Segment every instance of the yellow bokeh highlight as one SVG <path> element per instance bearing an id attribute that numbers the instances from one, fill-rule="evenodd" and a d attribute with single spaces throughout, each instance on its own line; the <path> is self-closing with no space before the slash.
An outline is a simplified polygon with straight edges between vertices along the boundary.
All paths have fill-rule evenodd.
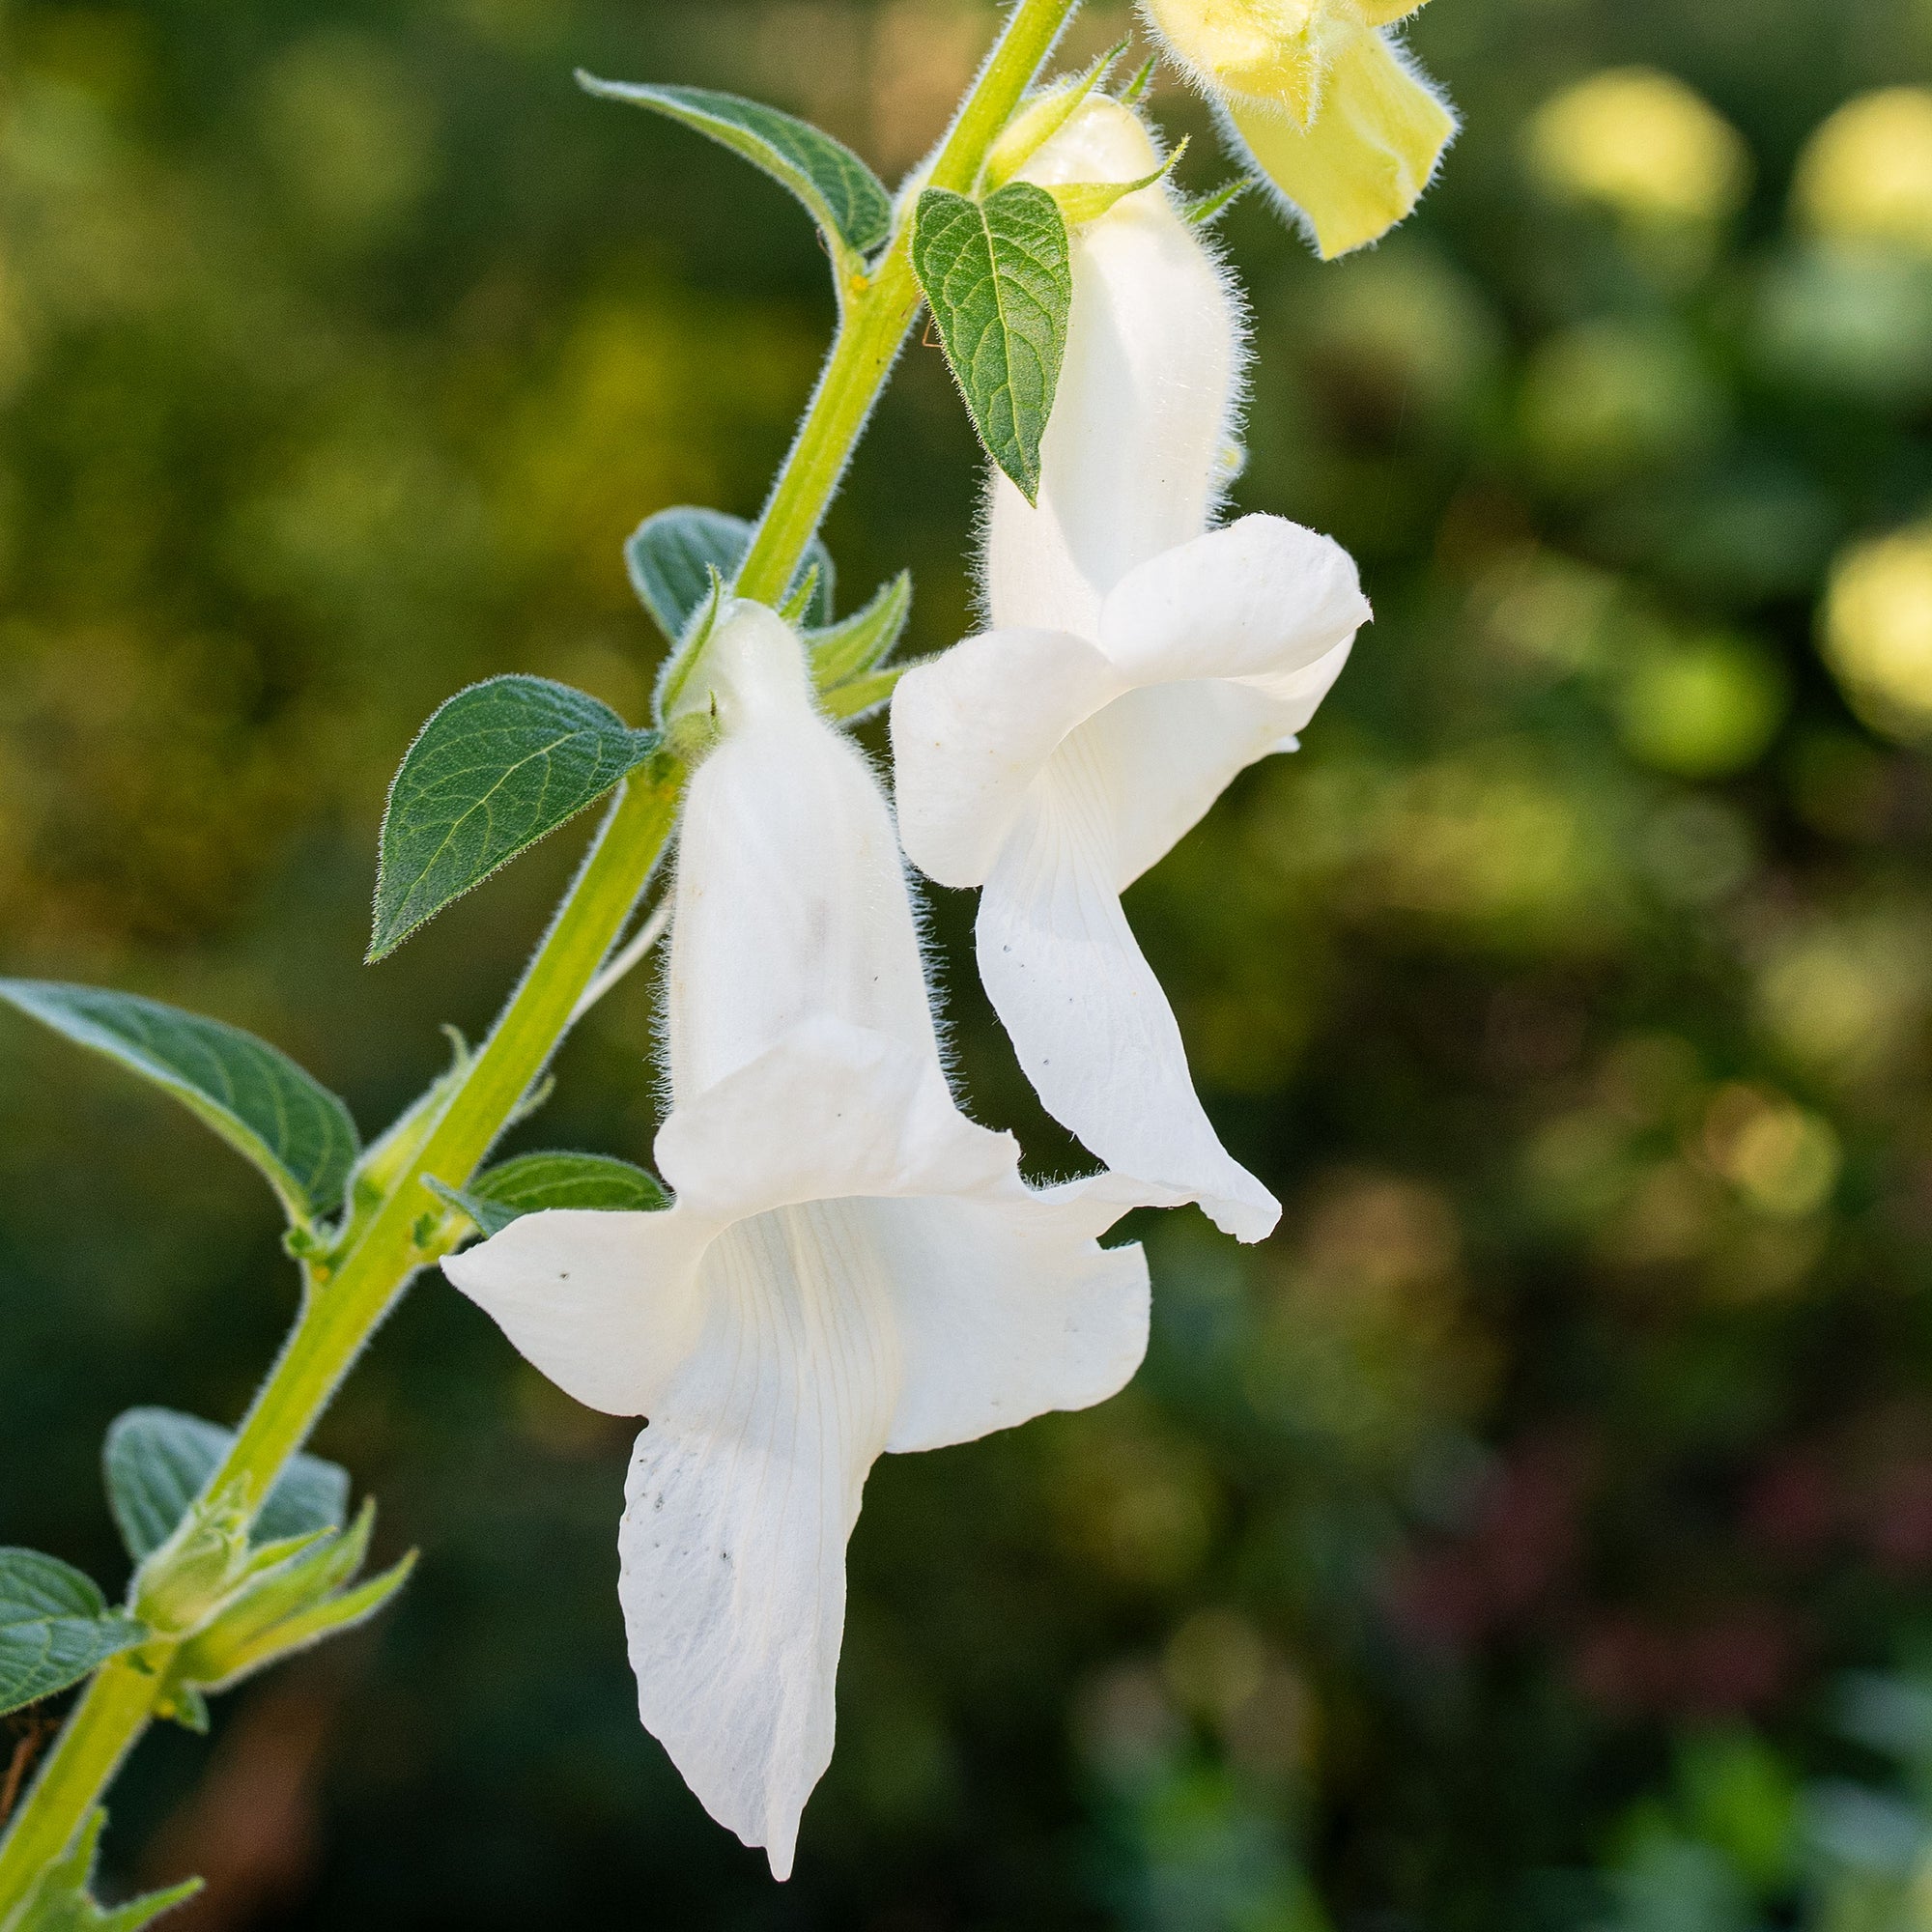
<path id="1" fill-rule="evenodd" d="M 1305 220 L 1321 256 L 1329 260 L 1377 240 L 1411 213 L 1456 128 L 1454 114 L 1381 30 L 1417 11 L 1423 0 L 1143 0 L 1144 10 L 1178 60 L 1224 106 L 1258 169 Z"/>
<path id="2" fill-rule="evenodd" d="M 1889 735 L 1909 740 L 1932 738 L 1932 525 L 1854 546 L 1841 554 L 1833 567 L 1821 620 L 1825 654 L 1851 705 L 1867 724 Z"/>
<path id="3" fill-rule="evenodd" d="M 1769 1090 L 1735 1082 L 1719 1089 L 1707 1108 L 1701 1139 L 1706 1158 L 1758 1212 L 1779 1219 L 1799 1219 L 1821 1208 L 1836 1184 L 1844 1162 L 1839 1139 L 1829 1122 Z"/>
<path id="4" fill-rule="evenodd" d="M 1861 96 L 1840 108 L 1815 131 L 1801 156 L 1793 186 L 1793 209 L 1804 227 L 1827 239 L 1890 242 L 1932 254 L 1932 88 L 1897 87 Z"/>
<path id="5" fill-rule="evenodd" d="M 1603 205 L 1633 220 L 1656 225 L 1706 225 L 1725 219 L 1744 205 L 1752 172 L 1749 152 L 1736 129 L 1695 91 L 1673 75 L 1647 68 L 1610 70 L 1588 78 L 1548 100 L 1529 124 L 1528 150 L 1532 168 L 1542 185 L 1562 197 Z"/>

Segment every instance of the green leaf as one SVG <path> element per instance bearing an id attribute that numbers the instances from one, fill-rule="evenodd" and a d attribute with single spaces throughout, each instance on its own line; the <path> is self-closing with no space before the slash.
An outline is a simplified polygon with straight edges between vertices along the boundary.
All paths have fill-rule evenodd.
<path id="1" fill-rule="evenodd" d="M 891 697 L 899 678 L 917 664 L 931 661 L 926 659 L 895 666 L 853 679 L 820 696 L 820 709 L 836 723 L 852 723 L 887 702 Z"/>
<path id="2" fill-rule="evenodd" d="M 522 1215 L 556 1208 L 616 1211 L 658 1211 L 669 1206 L 669 1197 L 656 1177 L 639 1167 L 613 1157 L 573 1152 L 537 1152 L 515 1158 L 475 1178 L 467 1190 L 456 1190 L 434 1180 L 428 1183 L 439 1196 L 467 1214 L 486 1236 L 494 1236 Z"/>
<path id="3" fill-rule="evenodd" d="M 988 152 L 982 183 L 987 189 L 997 189 L 1010 180 L 1067 122 L 1131 43 L 1124 38 L 1098 57 L 1084 72 L 1044 90 L 1023 105 L 1008 124 Z"/>
<path id="4" fill-rule="evenodd" d="M 1049 189 L 1069 228 L 1092 221 L 1106 213 L 1125 196 L 1149 187 L 1171 173 L 1186 151 L 1188 140 L 1184 136 L 1161 167 L 1136 180 L 1121 182 L 1099 182 L 1058 185 Z"/>
<path id="5" fill-rule="evenodd" d="M 824 693 L 876 668 L 895 648 L 904 632 L 911 610 L 913 587 L 910 572 L 903 572 L 883 585 L 863 610 L 837 624 L 807 634 L 815 687 Z"/>
<path id="6" fill-rule="evenodd" d="M 1122 105 L 1132 106 L 1142 99 L 1150 87 L 1157 66 L 1157 55 L 1150 55 L 1131 76 L 1117 98 Z"/>
<path id="7" fill-rule="evenodd" d="M 779 614 L 787 625 L 797 629 L 812 612 L 819 577 L 818 565 L 814 562 L 810 565 L 779 608 Z"/>
<path id="8" fill-rule="evenodd" d="M 1249 173 L 1236 177 L 1218 188 L 1184 202 L 1179 210 L 1183 220 L 1192 226 L 1206 227 L 1218 220 L 1223 213 L 1259 183 L 1259 176 Z"/>
<path id="9" fill-rule="evenodd" d="M 90 1895 L 99 1837 L 106 1821 L 106 1812 L 98 1806 L 89 1814 L 69 1852 L 43 1869 L 18 1911 L 5 1921 L 4 1932 L 135 1932 L 202 1890 L 203 1881 L 196 1877 L 163 1890 L 149 1893 L 111 1910 L 101 1908 Z"/>
<path id="10" fill-rule="evenodd" d="M 384 957 L 437 913 L 599 798 L 658 749 L 656 733 L 634 730 L 603 702 L 559 683 L 521 674 L 492 678 L 454 696 L 432 717 L 409 751 L 393 782 L 384 822 L 370 962 Z"/>
<path id="11" fill-rule="evenodd" d="M 81 1046 L 89 1047 L 172 1094 L 265 1175 L 298 1226 L 340 1207 L 345 1181 L 360 1148 L 356 1130 L 345 1105 L 280 1051 L 240 1029 L 143 998 L 99 988 L 38 981 L 0 980 L 0 998 Z"/>
<path id="12" fill-rule="evenodd" d="M 124 1412 L 109 1426 L 103 1449 L 103 1470 L 111 1510 L 130 1555 L 138 1565 L 168 1539 L 233 1446 L 234 1433 L 200 1418 L 159 1407 L 139 1407 Z M 268 1497 L 254 1527 L 264 1543 L 341 1527 L 347 1516 L 351 1479 L 340 1466 L 303 1454 L 293 1459 Z"/>
<path id="13" fill-rule="evenodd" d="M 893 222 L 891 195 L 865 161 L 842 144 L 808 123 L 758 102 L 726 94 L 694 87 L 620 83 L 603 80 L 579 71 L 578 83 L 593 95 L 642 106 L 679 122 L 730 148 L 784 185 L 804 204 L 830 240 L 865 256 L 888 239 Z"/>
<path id="14" fill-rule="evenodd" d="M 952 368 L 983 445 L 1031 503 L 1037 497 L 1040 449 L 1059 380 L 1071 299 L 1071 272 L 1066 226 L 1050 192 L 1030 184 L 1012 183 L 979 203 L 945 189 L 927 188 L 919 196 L 913 260 Z"/>
<path id="15" fill-rule="evenodd" d="M 150 1634 L 141 1622 L 108 1610 L 99 1588 L 83 1573 L 56 1559 L 25 1548 L 0 1548 L 0 1714 L 59 1691 L 87 1676 L 111 1657 L 144 1642 Z"/>
<path id="16" fill-rule="evenodd" d="M 680 642 L 694 616 L 710 597 L 712 570 L 728 585 L 736 576 L 753 538 L 753 526 L 743 519 L 697 506 L 676 506 L 648 517 L 625 544 L 626 562 L 636 593 L 670 644 Z M 790 594 L 796 595 L 811 569 L 817 574 L 807 615 L 821 625 L 832 621 L 835 582 L 834 562 L 822 542 L 814 537 L 793 581 Z"/>

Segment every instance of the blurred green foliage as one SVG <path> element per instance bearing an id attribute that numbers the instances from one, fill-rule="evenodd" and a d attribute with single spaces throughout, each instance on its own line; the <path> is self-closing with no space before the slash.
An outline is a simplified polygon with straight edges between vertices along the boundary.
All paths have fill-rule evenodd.
<path id="1" fill-rule="evenodd" d="M 1322 269 L 1251 200 L 1224 227 L 1252 301 L 1257 358 L 1240 502 L 1329 529 L 1358 554 L 1379 617 L 1298 755 L 1253 773 L 1131 899 L 1231 1146 L 1290 1203 L 1274 1241 L 1238 1252 L 1191 1215 L 1155 1220 L 1156 1341 L 1137 1385 L 1103 1409 L 877 1470 L 855 1543 L 838 1753 L 786 1890 L 703 1817 L 635 1720 L 612 1582 L 626 1428 L 569 1406 L 437 1280 L 421 1283 L 358 1370 L 318 1443 L 383 1498 L 378 1558 L 420 1544 L 424 1564 L 385 1623 L 228 1701 L 212 1741 L 151 1738 L 117 1793 L 108 1865 L 127 1886 L 206 1872 L 201 1926 L 1122 1927 L 1124 1932 L 1676 1932 L 1789 1923 L 1889 1932 L 1926 1924 L 1924 1691 L 1842 1675 L 1912 1660 L 1932 1568 L 1931 782 L 1912 736 L 1932 714 L 1932 570 L 1913 531 L 1932 507 L 1932 258 L 1910 219 L 1845 210 L 1844 163 L 1805 145 L 1846 99 L 1927 73 L 1932 5 L 1906 0 L 1435 0 L 1413 36 L 1469 122 L 1423 215 L 1378 251 Z M 513 668 L 565 678 L 640 719 L 660 643 L 625 583 L 620 543 L 643 514 L 682 499 L 754 512 L 830 326 L 822 255 L 783 195 L 696 140 L 575 94 L 570 69 L 737 87 L 815 116 L 891 171 L 918 158 L 987 40 L 974 0 L 420 0 L 11 1 L 0 26 L 0 967 L 117 983 L 248 1025 L 298 1056 L 378 1128 L 443 1061 L 438 1023 L 486 1026 L 582 842 L 565 833 L 370 972 L 360 960 L 384 787 L 417 724 L 461 683 Z M 293 1281 L 253 1178 L 158 1100 L 13 1024 L 0 1031 L 0 1532 L 119 1578 L 94 1459 L 108 1418 L 137 1401 L 235 1416 L 289 1315 Z M 828 530 L 848 605 L 904 563 L 919 582 L 911 649 L 940 648 L 970 626 L 974 447 L 936 353 L 915 345 Z M 556 1099 L 518 1139 L 647 1158 L 657 1113 L 648 975 L 601 1007 L 565 1054 Z M 971 978 L 962 895 L 934 904 L 963 1067 L 983 1119 L 1019 1128 L 1043 1171 L 1075 1157 L 1033 1105 Z M 1617 98 L 1643 132 L 1593 163 L 1575 83 L 1637 64 L 1686 84 Z M 1218 180 L 1201 110 L 1170 84 L 1154 105 L 1195 139 L 1187 186 Z M 1097 51 L 1126 19 L 1095 6 L 1069 52 Z"/>

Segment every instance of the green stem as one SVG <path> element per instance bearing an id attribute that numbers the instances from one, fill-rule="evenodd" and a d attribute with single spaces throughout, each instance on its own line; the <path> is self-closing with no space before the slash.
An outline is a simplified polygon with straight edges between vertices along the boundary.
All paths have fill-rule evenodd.
<path id="1" fill-rule="evenodd" d="M 88 1684 L 43 1766 L 11 1832 L 0 1846 L 0 1921 L 23 1900 L 43 1870 L 63 1855 L 147 1722 L 159 1682 L 124 1656 L 109 1661 Z"/>
<path id="2" fill-rule="evenodd" d="M 421 1244 L 441 1206 L 422 1185 L 426 1177 L 459 1187 L 469 1179 L 554 1052 L 584 991 L 611 950 L 669 836 L 683 772 L 668 756 L 628 781 L 527 973 L 414 1159 L 361 1233 L 336 1274 L 316 1284 L 282 1352 L 191 1518 L 218 1493 L 253 1514 L 313 1428 L 357 1355 L 418 1269 L 437 1257 Z M 904 221 L 877 270 L 841 290 L 841 324 L 823 376 L 771 496 L 736 586 L 742 595 L 776 604 L 782 597 L 830 501 L 921 304 Z M 84 1692 L 0 1845 L 0 1927 L 47 1865 L 65 1851 L 151 1718 L 171 1649 L 160 1641 L 103 1666 Z M 934 185 L 966 190 L 1080 0 L 1019 0 L 927 178 Z"/>
<path id="3" fill-rule="evenodd" d="M 770 497 L 735 585 L 740 595 L 772 605 L 780 602 L 823 517 L 923 301 L 911 259 L 911 223 L 902 216 L 897 234 L 871 276 L 855 276 L 841 291 L 843 322 L 792 449 Z M 1013 114 L 1080 0 L 1021 0 L 956 117 L 924 184 L 965 193 L 973 188 L 991 145 Z"/>

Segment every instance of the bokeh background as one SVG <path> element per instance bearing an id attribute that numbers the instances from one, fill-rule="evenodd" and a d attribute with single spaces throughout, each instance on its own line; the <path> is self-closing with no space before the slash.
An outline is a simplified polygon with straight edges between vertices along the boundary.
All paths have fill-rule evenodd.
<path id="1" fill-rule="evenodd" d="M 1357 554 L 1379 616 L 1299 754 L 1253 773 L 1129 899 L 1230 1144 L 1289 1204 L 1275 1239 L 1239 1251 L 1190 1212 L 1151 1221 L 1156 1336 L 1135 1386 L 1102 1409 L 876 1470 L 855 1543 L 838 1750 L 786 1889 L 701 1814 L 635 1720 L 612 1582 L 626 1428 L 570 1406 L 438 1279 L 420 1283 L 361 1365 L 318 1443 L 382 1499 L 381 1548 L 425 1552 L 406 1598 L 375 1628 L 224 1701 L 212 1739 L 151 1736 L 115 1796 L 109 1884 L 208 1874 L 190 1927 L 1122 1928 L 1122 1932 L 1909 1931 L 1932 1920 L 1932 95 L 1927 0 L 1435 0 L 1411 38 L 1469 122 L 1424 213 L 1376 253 L 1323 268 L 1251 200 L 1222 230 L 1251 297 L 1257 363 L 1239 503 L 1329 529 Z M 573 91 L 570 69 L 731 86 L 812 115 L 895 173 L 931 141 L 994 24 L 974 0 L 147 0 L 0 9 L 0 971 L 123 984 L 249 1025 L 298 1055 L 377 1128 L 440 1064 L 440 1022 L 481 1033 L 582 844 L 573 828 L 373 970 L 359 966 L 384 784 L 418 722 L 462 683 L 513 668 L 569 679 L 641 719 L 659 642 L 626 586 L 619 545 L 642 515 L 681 499 L 753 512 L 808 388 L 831 319 L 820 249 L 782 193 L 697 139 Z M 0 1535 L 122 1577 L 96 1467 L 105 1423 L 138 1401 L 236 1416 L 293 1305 L 266 1191 L 184 1115 L 11 1017 L 0 1028 Z M 910 563 L 918 650 L 967 629 L 977 454 L 936 351 L 915 344 L 829 527 L 845 607 Z M 648 1155 L 658 1105 L 646 974 L 587 1022 L 518 1142 Z M 935 905 L 973 1102 L 1054 1172 L 1076 1156 L 1035 1108 L 962 962 L 970 903 Z M 1153 95 L 1200 190 L 1225 173 L 1196 104 L 1172 83 Z M 1127 29 L 1119 5 L 1089 9 L 1071 56 Z"/>

